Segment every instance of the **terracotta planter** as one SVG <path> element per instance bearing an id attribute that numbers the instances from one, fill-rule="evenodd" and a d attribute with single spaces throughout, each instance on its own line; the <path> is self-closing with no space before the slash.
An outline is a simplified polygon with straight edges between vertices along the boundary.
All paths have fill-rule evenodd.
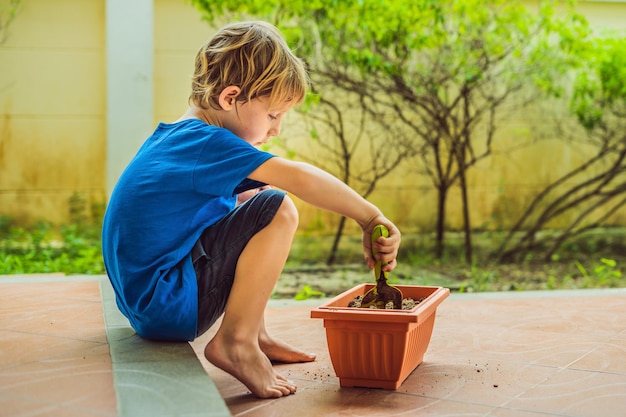
<path id="1" fill-rule="evenodd" d="M 396 286 L 402 291 L 405 298 L 426 299 L 411 310 L 390 310 L 355 308 L 347 307 L 349 302 L 359 295 L 364 295 L 374 284 L 362 284 L 343 293 L 311 311 L 311 317 L 324 319 L 328 347 L 332 363 L 336 374 L 340 380 L 340 385 L 346 387 L 363 387 L 389 389 L 397 389 L 417 366 L 421 364 L 431 338 L 437 307 L 450 293 L 449 289 L 441 287 L 423 286 Z"/>

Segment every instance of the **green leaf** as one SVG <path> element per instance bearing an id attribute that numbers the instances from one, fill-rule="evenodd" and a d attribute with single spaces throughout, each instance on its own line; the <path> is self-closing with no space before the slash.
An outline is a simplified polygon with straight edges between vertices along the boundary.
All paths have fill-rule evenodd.
<path id="1" fill-rule="evenodd" d="M 304 285 L 302 289 L 297 293 L 296 294 L 294 298 L 296 300 L 305 300 L 313 298 L 318 298 L 325 297 L 325 293 L 324 293 L 320 291 L 314 290 L 308 285 Z"/>

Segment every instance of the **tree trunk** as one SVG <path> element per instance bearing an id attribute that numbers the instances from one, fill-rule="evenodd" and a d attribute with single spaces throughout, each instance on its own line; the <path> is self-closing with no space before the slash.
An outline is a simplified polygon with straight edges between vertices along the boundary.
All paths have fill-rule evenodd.
<path id="1" fill-rule="evenodd" d="M 468 193 L 465 173 L 465 167 L 459 166 L 459 184 L 461 192 L 463 216 L 464 238 L 464 244 L 465 260 L 468 265 L 471 265 L 472 261 L 472 250 L 471 227 L 469 208 Z"/>
<path id="2" fill-rule="evenodd" d="M 332 247 L 329 256 L 327 260 L 327 265 L 333 265 L 336 261 L 336 256 L 341 237 L 342 237 L 344 226 L 345 228 L 346 217 L 342 216 L 339 222 L 335 235 Z"/>
<path id="3" fill-rule="evenodd" d="M 445 221 L 445 211 L 447 192 L 448 188 L 445 186 L 439 186 L 437 190 L 438 192 L 438 203 L 436 236 L 436 240 L 435 255 L 436 259 L 440 259 L 443 257 L 444 247 Z"/>

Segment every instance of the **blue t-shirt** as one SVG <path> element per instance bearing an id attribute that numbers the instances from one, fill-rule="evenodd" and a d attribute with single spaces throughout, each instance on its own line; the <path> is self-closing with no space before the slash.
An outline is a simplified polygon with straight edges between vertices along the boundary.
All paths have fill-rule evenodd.
<path id="1" fill-rule="evenodd" d="M 138 334 L 144 337 L 165 340 L 193 340 L 196 336 L 198 308 L 197 283 L 190 252 L 204 229 L 221 219 L 236 206 L 236 188 L 245 181 L 249 174 L 274 155 L 259 150 L 227 130 L 206 124 L 196 118 L 172 124 L 159 124 L 152 136 L 148 138 L 120 177 L 111 196 L 103 221 L 103 256 L 108 276 L 115 290 L 117 304 Z"/>

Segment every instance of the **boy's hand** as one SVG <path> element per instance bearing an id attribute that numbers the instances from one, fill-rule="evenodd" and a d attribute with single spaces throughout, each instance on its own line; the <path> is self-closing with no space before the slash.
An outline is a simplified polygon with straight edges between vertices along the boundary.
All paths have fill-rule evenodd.
<path id="1" fill-rule="evenodd" d="M 383 262 L 384 266 L 382 267 L 383 271 L 390 272 L 398 265 L 396 259 L 401 240 L 401 234 L 398 228 L 390 221 L 383 216 L 379 215 L 369 220 L 362 228 L 363 232 L 362 239 L 365 261 L 370 269 L 374 267 L 377 260 Z M 372 254 L 372 250 L 371 235 L 372 231 L 377 224 L 383 224 L 389 231 L 389 238 L 380 237 L 373 245 L 378 252 L 375 260 Z"/>
<path id="2" fill-rule="evenodd" d="M 267 185 L 262 187 L 254 189 L 248 190 L 238 194 L 237 199 L 237 204 L 239 205 L 243 203 L 262 191 L 271 188 L 271 186 Z"/>

